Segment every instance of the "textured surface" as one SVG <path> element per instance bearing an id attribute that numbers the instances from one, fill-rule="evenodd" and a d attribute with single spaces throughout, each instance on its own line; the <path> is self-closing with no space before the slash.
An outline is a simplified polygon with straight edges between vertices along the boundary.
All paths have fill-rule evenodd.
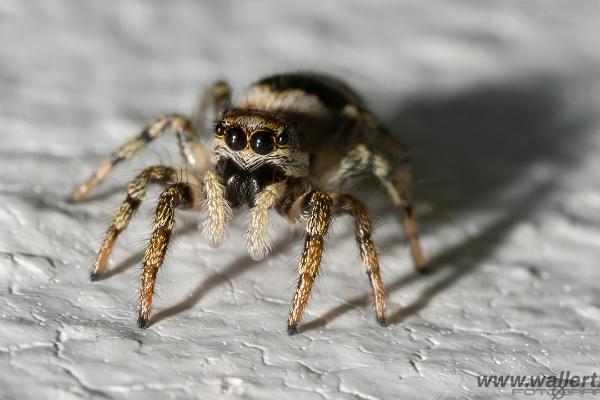
<path id="1" fill-rule="evenodd" d="M 553 374 L 565 369 L 581 375 L 598 372 L 600 328 L 600 175 L 599 88 L 600 8 L 597 2 L 522 1 L 518 2 L 384 2 L 374 8 L 365 2 L 309 1 L 278 8 L 271 2 L 134 1 L 120 2 L 3 0 L 0 5 L 0 384 L 3 399 L 148 398 L 356 399 L 500 397 L 498 389 L 477 389 L 477 374 Z M 143 166 L 162 161 L 178 164 L 173 138 L 167 136 L 131 164 L 120 168 L 89 202 L 76 206 L 63 200 L 103 157 L 158 113 L 192 110 L 199 89 L 219 78 L 228 78 L 237 90 L 267 72 L 311 68 L 344 76 L 415 150 L 416 198 L 425 251 L 438 270 L 428 277 L 413 273 L 399 223 L 380 190 L 367 198 L 376 220 L 392 326 L 384 329 L 375 324 L 348 218 L 338 219 L 327 243 L 327 259 L 299 336 L 287 337 L 285 327 L 301 239 L 280 220 L 273 225 L 276 252 L 264 261 L 250 261 L 243 249 L 244 212 L 233 224 L 229 241 L 219 250 L 210 249 L 195 229 L 196 215 L 182 215 L 166 267 L 161 271 L 155 309 L 157 320 L 147 331 L 136 329 L 134 312 L 141 252 L 150 231 L 150 214 L 158 192 L 154 189 L 130 229 L 119 240 L 111 261 L 112 277 L 92 284 L 87 277 L 100 239 L 130 177 Z"/>

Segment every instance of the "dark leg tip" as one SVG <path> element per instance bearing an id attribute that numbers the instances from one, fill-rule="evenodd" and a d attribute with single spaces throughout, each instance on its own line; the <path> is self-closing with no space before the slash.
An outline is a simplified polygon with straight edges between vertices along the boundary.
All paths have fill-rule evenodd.
<path id="1" fill-rule="evenodd" d="M 431 268 L 428 264 L 424 264 L 417 267 L 416 266 L 416 271 L 420 274 L 425 275 L 429 274 L 433 272 L 433 268 Z"/>
<path id="2" fill-rule="evenodd" d="M 100 274 L 95 272 L 95 271 L 90 274 L 90 279 L 92 282 L 96 281 L 100 279 Z"/>
<path id="3" fill-rule="evenodd" d="M 147 328 L 149 324 L 148 319 L 142 317 L 138 317 L 137 322 L 138 327 L 142 329 L 143 329 Z"/>
<path id="4" fill-rule="evenodd" d="M 377 322 L 379 326 L 384 327 L 388 327 L 389 325 L 389 323 L 385 317 L 383 318 L 377 318 Z"/>
<path id="5" fill-rule="evenodd" d="M 298 327 L 295 325 L 288 325 L 287 330 L 288 335 L 291 336 L 299 333 Z"/>

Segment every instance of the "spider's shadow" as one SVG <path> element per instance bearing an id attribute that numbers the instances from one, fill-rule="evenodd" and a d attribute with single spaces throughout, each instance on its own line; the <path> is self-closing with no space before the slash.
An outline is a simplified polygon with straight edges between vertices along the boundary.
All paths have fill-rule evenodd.
<path id="1" fill-rule="evenodd" d="M 113 267 L 105 271 L 97 280 L 99 281 L 103 280 L 108 279 L 114 276 L 122 273 L 134 266 L 143 264 L 142 263 L 145 250 L 140 250 L 121 261 Z M 177 229 L 173 231 L 173 237 L 174 239 L 180 236 L 186 235 L 195 231 L 197 231 L 197 223 L 188 223 Z"/>
<path id="2" fill-rule="evenodd" d="M 251 269 L 264 265 L 261 261 L 254 261 L 248 255 L 244 254 L 231 263 L 230 265 L 221 271 L 214 273 L 207 278 L 182 300 L 175 304 L 159 311 L 150 317 L 149 326 L 150 326 L 163 320 L 193 308 L 207 293 L 228 281 Z M 107 279 L 122 273 L 136 265 L 141 264 L 144 255 L 144 251 L 139 251 L 120 262 L 115 266 L 104 273 L 99 280 Z M 279 240 L 274 243 L 272 255 L 288 251 L 296 242 L 294 235 L 289 235 L 283 239 Z M 197 224 L 184 224 L 181 228 L 175 230 L 173 234 L 174 239 L 180 236 L 184 236 L 197 230 Z"/>
<path id="3" fill-rule="evenodd" d="M 158 312 L 151 317 L 149 323 L 152 325 L 166 318 L 173 316 L 190 309 L 196 305 L 201 298 L 213 289 L 233 278 L 251 269 L 265 264 L 260 261 L 255 261 L 245 254 L 238 258 L 226 268 L 219 272 L 216 272 L 204 280 L 191 294 L 187 295 L 185 299 L 173 305 Z M 274 243 L 272 255 L 288 251 L 289 249 L 296 241 L 293 235 L 289 235 L 285 238 Z"/>
<path id="4" fill-rule="evenodd" d="M 416 98 L 401 106 L 386 122 L 414 150 L 413 165 L 416 181 L 414 197 L 433 206 L 433 213 L 418 218 L 421 232 L 426 234 L 432 231 L 452 215 L 455 219 L 475 210 L 498 210 L 495 200 L 499 194 L 507 189 L 523 183 L 532 168 L 541 165 L 555 173 L 551 180 L 530 184 L 527 190 L 503 205 L 501 216 L 475 236 L 430 258 L 431 275 L 425 277 L 415 273 L 386 282 L 387 293 L 392 293 L 418 279 L 433 281 L 412 305 L 391 311 L 389 318 L 390 323 L 397 323 L 423 309 L 437 294 L 451 286 L 482 263 L 516 224 L 532 215 L 542 201 L 560 182 L 560 174 L 575 167 L 578 160 L 577 153 L 584 148 L 585 131 L 594 117 L 587 115 L 568 115 L 565 106 L 563 88 L 551 77 L 534 81 L 481 87 L 452 96 Z M 304 324 L 304 331 L 322 327 L 339 316 L 357 307 L 365 307 L 369 302 L 369 295 L 365 294 L 348 300 L 316 319 Z M 393 218 L 398 212 L 376 199 L 374 213 L 381 218 Z M 384 252 L 400 243 L 396 237 L 378 244 Z M 419 185 L 419 178 L 433 183 Z M 397 270 L 408 267 L 402 264 Z"/>

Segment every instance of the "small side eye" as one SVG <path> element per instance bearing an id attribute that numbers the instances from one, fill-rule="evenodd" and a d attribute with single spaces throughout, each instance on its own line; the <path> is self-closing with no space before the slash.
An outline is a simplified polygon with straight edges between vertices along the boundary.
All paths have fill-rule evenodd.
<path id="1" fill-rule="evenodd" d="M 215 128 L 215 134 L 218 136 L 223 136 L 225 131 L 225 129 L 222 123 L 218 123 Z"/>
<path id="2" fill-rule="evenodd" d="M 286 130 L 284 132 L 280 134 L 277 138 L 277 144 L 282 145 L 287 145 L 289 142 L 289 135 Z"/>
<path id="3" fill-rule="evenodd" d="M 274 147 L 274 137 L 272 133 L 267 131 L 258 131 L 252 135 L 251 142 L 251 146 L 254 152 L 261 155 L 265 155 L 270 153 Z"/>

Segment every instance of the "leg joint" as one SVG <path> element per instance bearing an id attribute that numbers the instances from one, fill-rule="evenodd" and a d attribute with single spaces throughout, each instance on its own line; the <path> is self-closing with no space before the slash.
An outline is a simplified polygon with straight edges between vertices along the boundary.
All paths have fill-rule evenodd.
<path id="1" fill-rule="evenodd" d="M 326 193 L 320 191 L 316 191 L 311 194 L 308 206 L 310 209 L 310 215 L 306 225 L 306 231 L 309 236 L 324 236 L 328 229 L 331 217 L 333 201 L 331 197 Z"/>

